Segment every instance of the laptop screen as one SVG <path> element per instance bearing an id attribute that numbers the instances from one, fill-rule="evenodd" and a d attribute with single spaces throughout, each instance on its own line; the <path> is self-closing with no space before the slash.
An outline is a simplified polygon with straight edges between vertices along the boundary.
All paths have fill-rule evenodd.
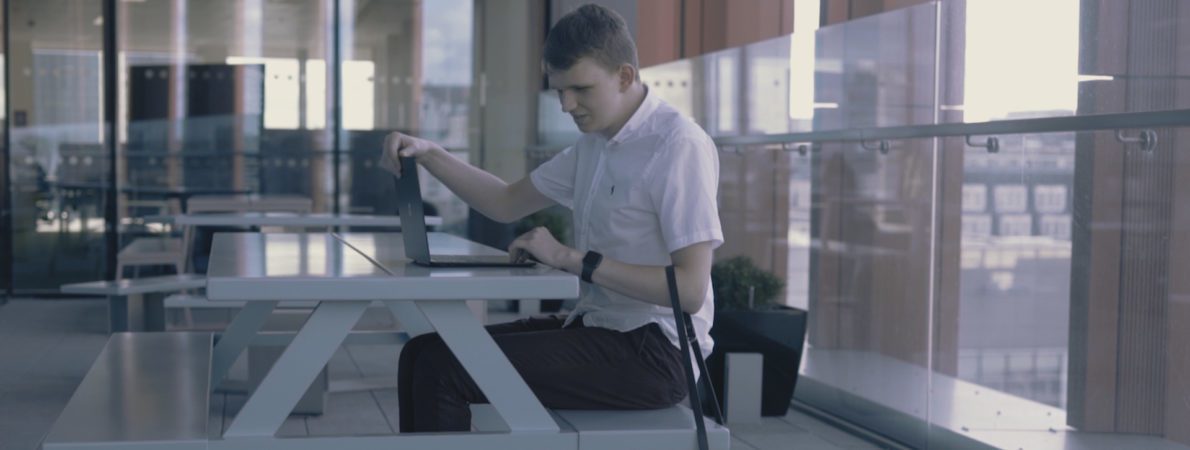
<path id="1" fill-rule="evenodd" d="M 418 166 L 413 158 L 401 157 L 401 177 L 394 176 L 396 184 L 397 207 L 399 212 L 406 257 L 420 263 L 428 263 L 430 259 L 430 254 L 428 246 L 428 239 L 418 176 Z"/>

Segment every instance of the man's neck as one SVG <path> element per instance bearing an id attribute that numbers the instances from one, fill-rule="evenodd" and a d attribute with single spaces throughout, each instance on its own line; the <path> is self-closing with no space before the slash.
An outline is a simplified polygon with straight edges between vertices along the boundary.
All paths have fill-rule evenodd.
<path id="1" fill-rule="evenodd" d="M 646 96 L 647 88 L 640 82 L 634 82 L 628 89 L 629 100 L 626 104 L 631 107 L 623 111 L 621 118 L 617 123 L 602 132 L 604 138 L 609 140 L 616 136 L 641 106 Z"/>

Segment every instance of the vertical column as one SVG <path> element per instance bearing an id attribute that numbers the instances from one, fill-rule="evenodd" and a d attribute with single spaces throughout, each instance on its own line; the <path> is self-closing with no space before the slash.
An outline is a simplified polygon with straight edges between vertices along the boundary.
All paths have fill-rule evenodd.
<path id="1" fill-rule="evenodd" d="M 421 6 L 419 2 L 398 5 L 399 11 L 393 11 L 393 17 L 397 17 L 399 26 L 393 27 L 386 40 L 384 56 L 384 79 L 379 81 L 386 83 L 385 90 L 387 96 L 382 104 L 387 108 L 384 117 L 387 128 L 416 133 L 419 128 L 419 111 L 421 103 L 422 69 L 422 31 Z"/>
<path id="2" fill-rule="evenodd" d="M 940 203 L 937 208 L 938 214 L 936 244 L 937 263 L 935 269 L 932 343 L 933 347 L 932 369 L 936 372 L 953 376 L 958 376 L 958 357 L 962 239 L 962 187 L 964 183 L 965 143 L 962 137 L 937 139 L 939 163 Z M 937 123 L 961 122 L 962 112 L 941 106 L 964 104 L 965 55 L 966 43 L 966 2 L 942 2 L 940 10 L 940 21 L 938 59 L 939 90 L 936 101 Z"/>
<path id="3" fill-rule="evenodd" d="M 544 10 L 534 2 L 519 2 L 511 4 L 498 1 L 490 1 L 476 11 L 481 11 L 479 32 L 477 38 L 479 57 L 475 61 L 482 78 L 477 85 L 479 95 L 473 96 L 478 100 L 479 126 L 471 128 L 481 130 L 479 136 L 472 136 L 471 142 L 480 150 L 472 155 L 472 162 L 506 181 L 516 181 L 525 175 L 525 149 L 536 143 L 538 93 L 542 89 L 541 60 L 541 47 L 544 40 Z"/>
<path id="4" fill-rule="evenodd" d="M 0 152 L 0 306 L 5 304 L 12 291 L 12 276 L 11 269 L 12 253 L 11 244 L 13 240 L 11 211 L 8 174 L 10 170 L 8 137 L 9 133 L 9 119 L 6 113 L 3 128 L 3 148 Z M 7 3 L 4 3 L 0 12 L 3 16 L 0 21 L 3 25 L 3 45 L 4 55 L 7 55 L 8 29 L 8 14 Z M 8 92 L 8 71 L 6 67 L 0 74 L 4 79 L 4 84 L 0 86 L 4 93 Z M 10 111 L 7 104 L 4 104 L 5 111 Z"/>
<path id="5" fill-rule="evenodd" d="M 168 153 L 166 159 L 166 180 L 169 187 L 179 187 L 185 185 L 182 154 L 187 106 L 186 101 L 187 97 L 188 75 L 186 56 L 188 48 L 187 40 L 188 34 L 187 20 L 188 16 L 188 0 L 173 0 L 170 6 L 170 55 L 171 59 L 168 77 L 168 110 L 165 123 L 167 127 L 164 151 Z M 154 139 L 149 141 L 155 144 L 160 142 Z"/>
<path id="6" fill-rule="evenodd" d="M 1158 130 L 1158 146 L 1151 152 L 1118 143 L 1107 131 L 1079 137 L 1076 167 L 1076 202 L 1071 297 L 1071 347 L 1069 423 L 1084 430 L 1161 435 L 1190 444 L 1190 435 L 1183 425 L 1190 416 L 1190 381 L 1185 347 L 1178 345 L 1186 336 L 1176 319 L 1190 315 L 1180 299 L 1187 287 L 1179 275 L 1185 271 L 1186 234 L 1178 231 L 1185 213 L 1178 200 L 1189 174 L 1178 146 L 1182 131 Z M 1081 4 L 1083 38 L 1079 72 L 1115 77 L 1082 84 L 1079 101 L 1079 114 L 1175 109 L 1179 70 L 1177 56 L 1190 41 L 1172 17 L 1187 17 L 1186 7 L 1176 0 L 1121 2 L 1085 0 Z"/>

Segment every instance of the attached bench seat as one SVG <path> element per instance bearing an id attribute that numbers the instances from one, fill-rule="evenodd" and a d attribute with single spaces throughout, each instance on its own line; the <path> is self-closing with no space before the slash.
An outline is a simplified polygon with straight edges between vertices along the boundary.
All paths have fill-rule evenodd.
<path id="1" fill-rule="evenodd" d="M 41 445 L 44 450 L 143 448 L 165 442 L 183 449 L 193 442 L 193 448 L 204 448 L 207 440 L 209 387 L 212 341 L 212 334 L 204 332 L 170 332 L 166 333 L 117 333 L 112 335 Z"/>
<path id="2" fill-rule="evenodd" d="M 668 408 L 652 410 L 612 411 L 567 410 L 555 410 L 556 415 L 567 422 L 579 435 L 578 447 L 583 450 L 680 449 L 698 449 L 693 412 L 682 404 Z M 709 448 L 723 450 L 730 449 L 730 434 L 728 429 L 704 418 L 707 429 Z"/>
<path id="3" fill-rule="evenodd" d="M 652 410 L 550 410 L 550 414 L 558 424 L 563 433 L 575 433 L 578 437 L 577 448 L 583 450 L 688 450 L 698 449 L 693 412 L 682 404 L 667 408 Z M 495 432 L 507 430 L 506 426 L 492 406 L 485 404 L 471 405 L 473 427 L 477 431 Z M 716 450 L 729 450 L 731 442 L 729 429 L 704 418 L 707 430 L 709 447 Z"/>
<path id="4" fill-rule="evenodd" d="M 171 266 L 175 269 L 175 273 L 184 273 L 185 250 L 182 237 L 141 237 L 133 240 L 118 252 L 117 259 L 116 278 L 123 278 L 124 268 L 129 267 L 165 265 Z"/>
<path id="5" fill-rule="evenodd" d="M 62 293 L 73 294 L 115 296 L 124 296 L 149 293 L 181 291 L 179 290 L 201 288 L 206 286 L 206 275 L 190 274 L 178 274 L 131 279 L 125 279 L 114 281 L 95 281 L 62 285 L 60 289 Z"/>
<path id="6" fill-rule="evenodd" d="M 146 302 L 144 294 L 174 292 L 205 287 L 207 278 L 203 275 L 189 274 L 170 275 L 111 281 L 101 281 L 67 284 L 60 287 L 61 293 L 104 296 L 108 297 L 109 305 L 109 331 L 114 332 L 141 330 L 164 330 L 164 311 L 159 297 Z"/>
<path id="7" fill-rule="evenodd" d="M 203 294 L 176 293 L 168 296 L 164 300 L 165 308 L 241 308 L 245 306 L 246 301 L 211 301 Z M 282 308 L 300 308 L 311 309 L 317 306 L 318 302 L 314 301 L 283 301 L 278 306 Z"/>

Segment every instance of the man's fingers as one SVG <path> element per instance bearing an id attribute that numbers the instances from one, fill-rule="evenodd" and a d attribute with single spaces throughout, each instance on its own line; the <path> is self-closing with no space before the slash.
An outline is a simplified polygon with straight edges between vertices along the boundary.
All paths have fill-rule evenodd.
<path id="1" fill-rule="evenodd" d="M 400 175 L 401 163 L 399 159 L 401 137 L 396 133 L 391 133 L 385 137 L 384 147 L 382 153 L 379 163 L 381 167 L 393 173 L 399 177 Z"/>

